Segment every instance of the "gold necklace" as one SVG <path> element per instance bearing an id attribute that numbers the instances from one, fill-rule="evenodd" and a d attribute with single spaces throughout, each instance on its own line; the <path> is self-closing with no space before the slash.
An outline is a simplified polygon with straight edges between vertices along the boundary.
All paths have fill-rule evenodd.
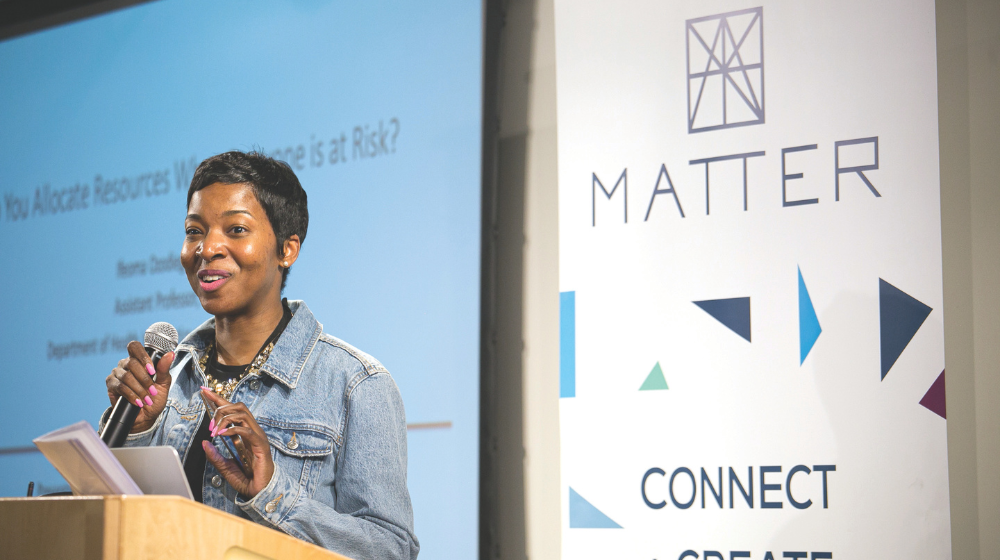
<path id="1" fill-rule="evenodd" d="M 214 342 L 209 342 L 205 349 L 205 352 L 199 361 L 199 365 L 206 377 L 208 387 L 212 388 L 214 392 L 224 399 L 228 400 L 235 388 L 245 376 L 258 374 L 261 368 L 267 360 L 275 345 L 275 341 L 271 341 L 262 349 L 251 363 L 247 367 L 245 371 L 236 378 L 232 378 L 224 382 L 216 380 L 208 373 L 207 368 L 208 361 L 214 347 Z"/>

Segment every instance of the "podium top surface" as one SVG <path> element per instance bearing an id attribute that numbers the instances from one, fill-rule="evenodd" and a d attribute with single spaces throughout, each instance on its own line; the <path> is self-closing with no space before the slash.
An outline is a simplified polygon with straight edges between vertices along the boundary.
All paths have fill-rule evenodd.
<path id="1" fill-rule="evenodd" d="M 109 560 L 140 558 L 152 560 L 182 558 L 194 560 L 282 560 L 287 559 L 350 560 L 343 556 L 269 528 L 198 503 L 175 496 L 116 496 L 0 498 L 0 547 L 6 558 Z"/>

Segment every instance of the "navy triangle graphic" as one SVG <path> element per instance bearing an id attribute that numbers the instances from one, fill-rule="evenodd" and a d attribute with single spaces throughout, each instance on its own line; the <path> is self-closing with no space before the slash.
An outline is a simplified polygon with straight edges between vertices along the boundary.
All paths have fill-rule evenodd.
<path id="1" fill-rule="evenodd" d="M 750 297 L 745 297 L 698 301 L 692 302 L 724 325 L 748 341 L 751 341 L 751 330 Z"/>
<path id="2" fill-rule="evenodd" d="M 581 496 L 571 487 L 569 489 L 569 506 L 570 528 L 622 528 L 619 525 Z"/>
<path id="3" fill-rule="evenodd" d="M 887 282 L 879 278 L 880 340 L 881 366 L 881 379 L 885 377 L 932 310 L 931 308 Z"/>

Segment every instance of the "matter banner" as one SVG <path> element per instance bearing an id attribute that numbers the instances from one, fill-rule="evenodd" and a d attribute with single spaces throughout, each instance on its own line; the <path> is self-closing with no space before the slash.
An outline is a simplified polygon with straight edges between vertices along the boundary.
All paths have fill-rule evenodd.
<path id="1" fill-rule="evenodd" d="M 555 1 L 559 235 L 559 424 L 563 558 L 649 558 L 688 560 L 878 558 L 944 559 L 951 553 L 945 398 L 940 193 L 934 3 L 848 0 L 720 6 L 695 0 Z"/>

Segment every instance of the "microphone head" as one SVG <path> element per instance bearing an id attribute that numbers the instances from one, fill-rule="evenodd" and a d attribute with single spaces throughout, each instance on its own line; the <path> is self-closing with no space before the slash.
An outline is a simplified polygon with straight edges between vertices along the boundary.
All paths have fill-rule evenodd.
<path id="1" fill-rule="evenodd" d="M 178 343 L 178 332 L 171 324 L 164 322 L 158 322 L 151 325 L 146 331 L 144 335 L 144 346 L 164 354 L 174 351 Z"/>

